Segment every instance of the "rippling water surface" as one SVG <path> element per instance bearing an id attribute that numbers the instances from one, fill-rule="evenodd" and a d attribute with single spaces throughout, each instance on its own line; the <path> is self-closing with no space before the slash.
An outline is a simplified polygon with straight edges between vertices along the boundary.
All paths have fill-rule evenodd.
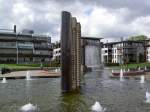
<path id="1" fill-rule="evenodd" d="M 40 112 L 91 112 L 91 106 L 96 102 L 94 101 L 99 101 L 103 107 L 107 108 L 107 112 L 150 112 L 150 104 L 146 104 L 144 103 L 145 99 L 145 93 L 148 89 L 150 92 L 150 81 L 146 81 L 146 83 L 144 84 L 140 84 L 138 80 L 126 80 L 123 82 L 118 81 L 120 80 L 115 79 L 111 79 L 108 77 L 109 73 L 108 71 L 104 70 L 100 71 L 90 72 L 84 76 L 84 83 L 82 86 L 80 93 L 61 94 L 60 85 L 60 78 L 38 79 L 27 81 L 22 79 L 18 80 L 8 80 L 8 83 L 4 84 L 0 84 L 0 112 L 18 112 L 18 110 L 21 106 L 30 102 L 31 103 L 38 106 L 40 108 Z"/>

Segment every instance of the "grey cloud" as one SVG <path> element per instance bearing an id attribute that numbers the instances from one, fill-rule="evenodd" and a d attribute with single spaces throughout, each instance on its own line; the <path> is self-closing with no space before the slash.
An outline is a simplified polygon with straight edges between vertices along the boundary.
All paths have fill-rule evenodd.
<path id="1" fill-rule="evenodd" d="M 125 19 L 128 21 L 134 20 L 136 17 L 143 16 L 147 16 L 149 15 L 150 5 L 150 0 L 143 0 L 145 1 L 141 0 L 77 0 L 75 1 L 81 2 L 84 6 L 89 5 L 93 6 L 96 5 L 98 7 L 102 7 L 106 8 L 111 11 L 112 11 L 123 8 L 127 8 L 130 12 Z M 73 0 L 57 0 L 56 2 L 59 4 L 67 4 L 68 2 L 73 4 L 74 3 L 76 2 Z"/>
<path id="2" fill-rule="evenodd" d="M 12 10 L 11 10 L 13 6 L 13 2 L 11 1 L 10 0 L 8 4 L 7 0 L 6 1 L 6 2 L 2 0 L 0 2 L 1 5 L 0 10 L 0 24 L 1 22 L 0 26 L 1 30 L 3 28 L 10 28 L 11 25 L 9 24 L 14 22 L 13 19 Z"/>
<path id="3" fill-rule="evenodd" d="M 114 13 L 119 14 L 115 17 L 119 18 L 117 19 L 122 18 L 122 21 L 118 22 L 118 26 L 116 23 L 116 26 L 108 28 L 109 26 L 106 28 L 101 28 L 102 36 L 107 37 L 118 38 L 126 36 L 133 35 L 137 33 L 136 31 L 126 28 L 122 27 L 132 23 L 137 20 L 137 18 L 148 16 L 150 16 L 149 9 L 150 11 L 150 0 L 143 0 L 145 1 L 139 0 L 19 0 L 0 0 L 0 3 L 3 4 L 0 8 L 0 19 L 1 21 L 0 28 L 10 28 L 12 24 L 17 24 L 19 30 L 26 28 L 33 29 L 37 33 L 49 33 L 55 36 L 55 37 L 59 35 L 59 33 L 58 29 L 60 26 L 60 14 L 61 10 L 68 9 L 74 14 L 77 14 L 74 16 L 83 16 L 79 14 L 81 9 L 82 11 L 82 8 L 79 10 L 78 5 L 74 4 L 78 3 L 82 4 L 84 10 L 85 7 L 89 6 L 90 8 L 85 11 L 85 14 L 89 16 L 92 11 L 92 8 L 96 6 L 102 8 L 106 9 L 110 13 Z M 26 7 L 30 9 L 30 12 L 26 15 L 16 15 L 18 16 L 13 15 L 12 9 L 14 4 L 19 3 L 17 2 L 21 2 L 24 3 Z M 34 17 L 34 21 L 30 21 L 26 18 L 25 22 L 23 23 L 19 22 L 22 18 L 22 16 L 26 17 L 28 14 L 32 14 Z M 127 10 L 127 13 L 125 12 L 121 12 L 126 14 L 120 14 L 120 16 L 118 11 L 119 11 L 123 8 Z M 45 14 L 49 14 L 53 15 L 49 17 L 50 18 L 45 18 Z M 54 15 L 58 16 L 56 17 L 51 17 Z M 110 19 L 112 18 L 107 18 Z M 104 21 L 99 21 L 102 22 Z M 145 24 L 146 25 L 149 23 Z"/>
<path id="4" fill-rule="evenodd" d="M 125 38 L 129 36 L 134 35 L 137 33 L 131 30 L 123 29 L 121 29 L 118 27 L 115 28 L 113 30 L 113 28 L 103 31 L 103 34 L 102 34 L 104 38 L 110 38 L 119 39 L 124 37 Z"/>
<path id="5" fill-rule="evenodd" d="M 130 22 L 134 20 L 138 17 L 143 16 L 148 16 L 150 13 L 149 14 L 150 6 L 150 0 L 143 0 L 145 1 L 141 0 L 110 0 L 112 1 L 108 0 L 84 0 L 86 1 L 79 0 L 84 4 L 90 4 L 95 5 L 99 7 L 103 7 L 107 9 L 111 12 L 112 10 L 112 12 L 116 10 L 118 10 L 124 8 L 128 9 L 130 13 L 124 17 L 124 22 Z"/>

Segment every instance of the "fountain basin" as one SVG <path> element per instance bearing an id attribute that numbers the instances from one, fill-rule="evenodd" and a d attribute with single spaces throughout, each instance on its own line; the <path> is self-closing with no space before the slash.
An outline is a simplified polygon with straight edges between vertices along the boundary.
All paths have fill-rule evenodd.
<path id="1" fill-rule="evenodd" d="M 144 70 L 139 70 L 141 71 L 128 71 L 123 73 L 123 76 L 134 76 L 141 75 L 145 73 Z M 115 76 L 120 76 L 120 75 L 119 71 L 117 74 L 117 72 L 113 72 L 112 75 Z"/>
<path id="2" fill-rule="evenodd" d="M 30 71 L 31 76 L 30 74 L 31 79 L 32 78 L 56 78 L 61 76 L 61 75 L 58 71 L 58 73 L 46 71 L 47 70 L 34 70 Z M 28 72 L 24 71 L 18 71 L 16 72 L 12 72 L 8 74 L 5 74 L 5 77 L 8 79 L 25 79 L 26 77 L 26 73 Z M 2 80 L 4 76 L 2 75 L 0 75 L 0 79 Z"/>
<path id="3" fill-rule="evenodd" d="M 104 107 L 108 107 L 107 108 L 106 112 L 148 112 L 150 111 L 149 104 L 144 103 L 142 106 L 141 102 L 145 101 L 145 97 L 143 97 L 145 92 L 145 90 L 150 90 L 150 82 L 148 81 L 146 82 L 146 86 L 144 85 L 142 86 L 134 80 L 127 80 L 120 84 L 120 80 L 113 80 L 109 78 L 110 72 L 105 70 L 102 71 L 104 72 L 99 71 L 89 72 L 84 76 L 85 84 L 81 86 L 81 90 L 80 93 L 74 94 L 65 94 L 65 95 L 61 93 L 61 78 L 42 78 L 27 82 L 27 81 L 23 79 L 13 80 L 9 80 L 9 83 L 5 85 L 6 84 L 0 84 L 0 112 L 18 112 L 18 109 L 23 105 L 29 102 L 32 102 L 33 104 L 37 104 L 40 110 L 40 112 L 91 112 L 91 108 L 92 104 L 94 104 L 96 100 L 99 101 L 103 102 Z M 141 77 L 139 77 L 138 82 L 140 78 Z"/>

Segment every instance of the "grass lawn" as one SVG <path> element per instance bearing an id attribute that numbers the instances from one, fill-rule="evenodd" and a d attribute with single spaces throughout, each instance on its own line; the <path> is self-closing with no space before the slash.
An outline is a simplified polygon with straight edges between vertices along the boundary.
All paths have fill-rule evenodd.
<path id="1" fill-rule="evenodd" d="M 115 68 L 113 69 L 117 68 L 115 69 L 126 68 L 136 68 L 140 66 L 142 68 L 144 68 L 146 65 L 146 67 L 150 67 L 150 62 L 146 62 L 144 63 L 140 63 L 136 64 L 138 63 L 130 64 L 123 65 L 117 66 L 108 66 L 111 68 Z"/>
<path id="2" fill-rule="evenodd" d="M 5 68 L 14 69 L 25 69 L 36 68 L 42 66 L 39 64 L 0 64 L 0 68 L 7 67 Z M 46 65 L 42 65 L 45 67 L 46 67 Z"/>

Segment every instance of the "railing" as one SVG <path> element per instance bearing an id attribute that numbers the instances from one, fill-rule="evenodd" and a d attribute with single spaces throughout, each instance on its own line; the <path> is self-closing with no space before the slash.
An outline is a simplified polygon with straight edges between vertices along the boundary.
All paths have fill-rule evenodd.
<path id="1" fill-rule="evenodd" d="M 34 54 L 41 55 L 52 55 L 52 53 L 48 52 L 34 52 Z"/>
<path id="2" fill-rule="evenodd" d="M 0 48 L 16 48 L 16 44 L 15 46 L 0 46 Z"/>
<path id="3" fill-rule="evenodd" d="M 33 44 L 20 44 L 19 42 L 18 47 L 19 48 L 24 48 L 29 49 L 33 49 Z"/>
<path id="4" fill-rule="evenodd" d="M 39 49 L 52 49 L 52 47 L 50 46 L 43 46 L 39 45 L 41 46 L 34 46 L 34 48 Z"/>

